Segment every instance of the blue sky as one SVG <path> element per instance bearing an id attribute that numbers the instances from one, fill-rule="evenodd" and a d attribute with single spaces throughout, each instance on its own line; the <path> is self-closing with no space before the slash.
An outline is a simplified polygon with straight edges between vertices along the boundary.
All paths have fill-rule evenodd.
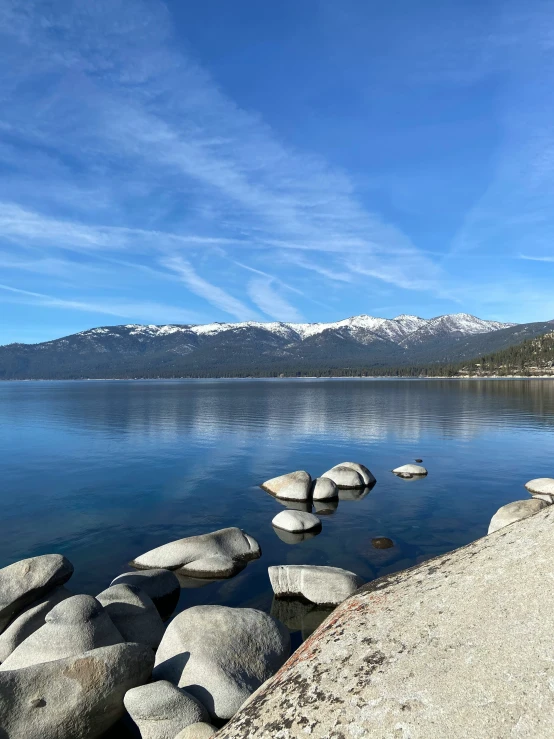
<path id="1" fill-rule="evenodd" d="M 554 16 L 551 2 L 439 0 L 352 1 L 166 0 L 0 0 L 0 342 L 46 340 L 98 325 L 249 320 L 330 321 L 361 313 L 391 317 L 404 312 L 429 316 L 462 311 L 493 319 L 524 321 L 554 319 Z"/>

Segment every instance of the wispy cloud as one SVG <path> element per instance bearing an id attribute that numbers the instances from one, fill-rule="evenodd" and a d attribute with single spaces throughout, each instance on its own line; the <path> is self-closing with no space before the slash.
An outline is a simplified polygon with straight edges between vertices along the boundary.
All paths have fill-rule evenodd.
<path id="1" fill-rule="evenodd" d="M 301 313 L 275 290 L 274 286 L 274 282 L 271 278 L 263 277 L 257 277 L 249 281 L 248 288 L 248 293 L 253 302 L 267 315 L 279 321 L 302 322 L 305 320 Z"/>
<path id="2" fill-rule="evenodd" d="M 161 260 L 162 265 L 177 274 L 180 280 L 194 293 L 218 308 L 240 320 L 260 320 L 260 316 L 241 301 L 221 288 L 207 281 L 198 274 L 188 261 L 180 257 L 170 257 Z"/>
<path id="3" fill-rule="evenodd" d="M 554 263 L 554 256 L 535 256 L 520 254 L 518 258 L 529 261 L 542 262 L 549 262 Z"/>

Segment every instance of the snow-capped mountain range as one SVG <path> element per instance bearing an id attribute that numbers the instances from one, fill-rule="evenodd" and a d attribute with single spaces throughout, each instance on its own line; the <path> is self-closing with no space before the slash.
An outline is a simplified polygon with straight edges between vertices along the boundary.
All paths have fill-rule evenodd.
<path id="1" fill-rule="evenodd" d="M 40 344 L 12 344 L 0 348 L 0 379 L 44 379 L 112 377 L 159 377 L 203 376 L 325 372 L 331 373 L 334 368 L 356 368 L 410 366 L 460 361 L 498 350 L 552 330 L 552 323 L 513 324 L 484 320 L 464 312 L 427 319 L 411 315 L 400 315 L 391 319 L 361 315 L 329 323 L 244 322 L 197 325 L 146 325 L 134 324 L 98 327 Z"/>

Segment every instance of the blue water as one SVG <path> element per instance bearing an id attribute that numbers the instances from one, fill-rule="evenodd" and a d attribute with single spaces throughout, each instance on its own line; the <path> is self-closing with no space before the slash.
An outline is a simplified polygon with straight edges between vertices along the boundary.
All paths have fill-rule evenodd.
<path id="1" fill-rule="evenodd" d="M 242 380 L 200 380 L 192 381 L 125 381 L 0 383 L 0 500 L 3 529 L 0 541 L 0 568 L 27 556 L 60 551 L 74 563 L 76 571 L 69 585 L 76 592 L 98 593 L 139 554 L 171 540 L 237 525 L 259 540 L 264 554 L 233 579 L 183 589 L 179 608 L 210 602 L 270 610 L 273 602 L 266 568 L 272 564 L 305 563 L 332 565 L 352 570 L 367 580 L 406 567 L 465 544 L 485 534 L 492 514 L 502 505 L 528 496 L 523 486 L 529 478 L 554 475 L 554 381 L 533 380 L 510 381 Z M 341 499 L 336 509 L 322 516 L 322 533 L 294 546 L 281 541 L 271 526 L 272 517 L 283 508 L 280 503 L 257 486 L 266 479 L 291 470 L 306 469 L 314 476 L 346 459 L 366 463 L 378 480 L 373 490 L 360 500 Z M 390 473 L 391 468 L 421 457 L 430 472 L 426 479 L 402 480 Z M 393 538 L 394 548 L 374 550 L 370 540 L 378 535 Z"/>

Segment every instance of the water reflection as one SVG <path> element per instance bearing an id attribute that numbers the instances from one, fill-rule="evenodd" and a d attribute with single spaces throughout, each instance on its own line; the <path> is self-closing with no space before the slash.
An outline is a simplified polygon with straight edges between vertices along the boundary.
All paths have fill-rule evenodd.
<path id="1" fill-rule="evenodd" d="M 305 501 L 300 501 L 286 500 L 278 498 L 271 496 L 281 505 L 290 510 L 294 510 L 304 512 L 312 512 L 312 506 L 311 502 Z"/>
<path id="2" fill-rule="evenodd" d="M 321 500 L 313 501 L 314 510 L 317 515 L 322 516 L 332 515 L 338 509 L 339 503 L 339 499 L 331 499 L 327 500 Z"/>
<path id="3" fill-rule="evenodd" d="M 339 501 L 359 501 L 364 499 L 371 491 L 375 485 L 375 483 L 365 488 L 353 489 L 339 489 Z"/>
<path id="4" fill-rule="evenodd" d="M 318 529 L 302 532 L 291 532 L 275 527 L 272 528 L 281 541 L 291 545 L 298 544 L 313 538 L 318 535 L 322 531 L 321 527 Z"/>
<path id="5" fill-rule="evenodd" d="M 326 606 L 320 606 L 301 599 L 291 598 L 278 598 L 274 597 L 271 607 L 271 615 L 286 625 L 292 633 L 300 631 L 303 640 L 307 639 L 321 624 L 332 612 L 335 608 Z"/>

